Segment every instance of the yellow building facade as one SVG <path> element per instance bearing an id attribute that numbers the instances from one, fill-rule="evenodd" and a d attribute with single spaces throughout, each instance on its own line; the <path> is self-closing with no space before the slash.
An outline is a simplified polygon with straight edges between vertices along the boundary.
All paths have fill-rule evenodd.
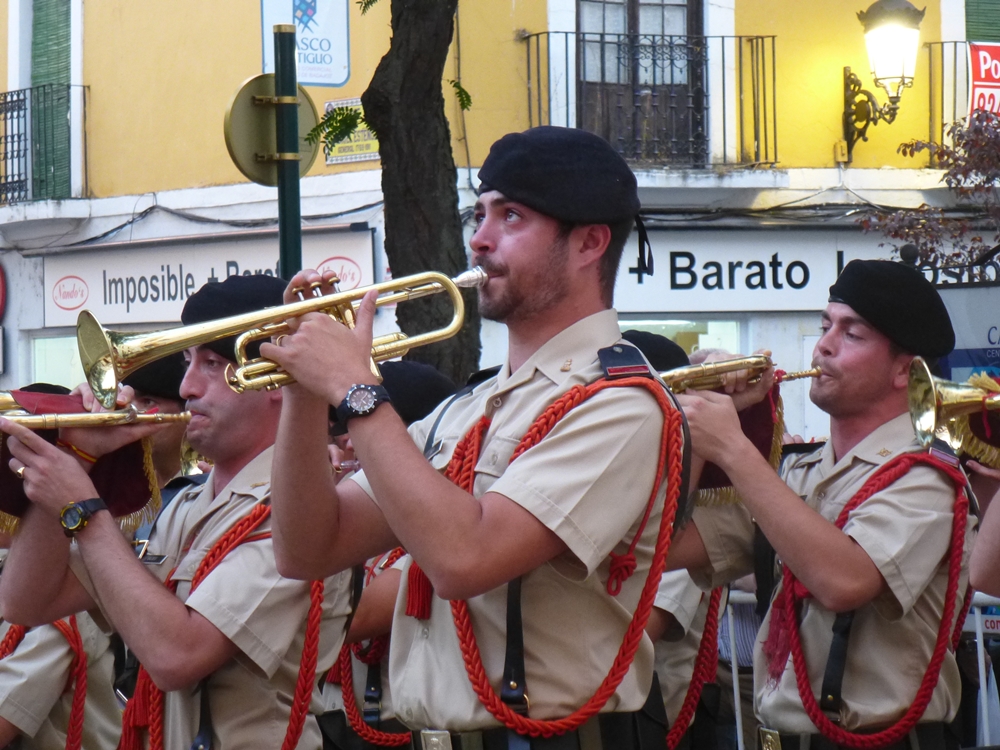
<path id="1" fill-rule="evenodd" d="M 616 294 L 624 325 L 665 332 L 690 349 L 713 346 L 744 351 L 768 347 L 785 370 L 806 366 L 827 287 L 843 263 L 854 257 L 888 257 L 892 250 L 856 227 L 856 210 L 868 204 L 911 206 L 948 201 L 937 172 L 896 152 L 901 141 L 934 137 L 942 125 L 941 99 L 962 94 L 944 90 L 945 65 L 931 61 L 943 42 L 965 43 L 964 0 L 927 0 L 913 85 L 904 91 L 895 123 L 872 126 L 847 165 L 843 159 L 844 66 L 849 66 L 882 103 L 886 94 L 872 83 L 859 12 L 869 3 L 780 0 L 459 0 L 454 39 L 443 79 L 462 211 L 473 205 L 477 170 L 493 142 L 505 133 L 543 124 L 588 128 L 608 138 L 635 166 L 656 262 L 656 275 L 644 278 L 628 270 L 635 264 L 633 244 L 626 250 Z M 9 138 L 0 157 L 0 246 L 8 287 L 4 329 L 4 389 L 42 378 L 70 383 L 77 375 L 72 351 L 73 319 L 88 307 L 115 328 L 157 328 L 177 322 L 184 297 L 207 280 L 232 273 L 275 272 L 277 191 L 250 183 L 233 165 L 222 134 L 225 112 L 242 81 L 263 71 L 269 19 L 293 2 L 83 0 L 0 0 L 0 80 L 7 81 L 6 101 L 23 115 L 3 120 L 4 134 L 32 142 L 18 155 Z M 305 263 L 327 264 L 361 285 L 390 274 L 383 249 L 379 160 L 328 162 L 321 155 L 301 183 Z M 319 111 L 360 98 L 390 40 L 390 3 L 382 0 L 362 16 L 357 2 L 316 0 L 316 13 L 339 13 L 336 28 L 347 63 L 337 84 L 305 86 Z M 822 419 L 807 406 L 803 391 L 786 397 L 790 425 L 822 435 Z M 504 352 L 503 330 L 486 324 L 482 365 L 497 364 Z M 43 110 L 17 92 L 44 90 L 65 97 Z M 459 79 L 474 101 L 463 113 L 449 81 Z M 39 134 L 31 128 L 56 119 L 63 131 Z M 55 31 L 38 28 L 46 13 L 59 20 Z M 379 327 L 393 328 L 392 312 L 382 312 Z M 48 178 L 64 169 L 62 183 Z"/>

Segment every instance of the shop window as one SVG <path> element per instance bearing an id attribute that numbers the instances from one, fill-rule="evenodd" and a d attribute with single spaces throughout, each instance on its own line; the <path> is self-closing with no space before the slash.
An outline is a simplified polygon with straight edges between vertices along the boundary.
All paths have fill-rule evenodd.
<path id="1" fill-rule="evenodd" d="M 735 354 L 741 352 L 740 322 L 730 320 L 718 320 L 700 321 L 668 319 L 666 320 L 621 320 L 620 325 L 622 330 L 637 329 L 665 336 L 681 346 L 689 356 L 694 352 L 701 349 L 721 349 Z"/>
<path id="2" fill-rule="evenodd" d="M 32 371 L 31 382 L 42 382 L 64 386 L 72 389 L 83 381 L 83 370 L 78 349 L 76 336 L 59 337 L 36 338 L 32 342 Z"/>

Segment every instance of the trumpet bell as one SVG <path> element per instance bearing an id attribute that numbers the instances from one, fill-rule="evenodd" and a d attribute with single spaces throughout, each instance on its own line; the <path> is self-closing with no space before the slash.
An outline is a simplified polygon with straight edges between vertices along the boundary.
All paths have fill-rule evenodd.
<path id="1" fill-rule="evenodd" d="M 934 377 L 923 358 L 915 357 L 909 367 L 908 402 L 911 421 L 919 443 L 924 447 L 929 447 L 939 432 L 947 427 L 952 420 L 980 411 L 1000 409 L 1000 395 L 966 383 L 959 383 Z"/>

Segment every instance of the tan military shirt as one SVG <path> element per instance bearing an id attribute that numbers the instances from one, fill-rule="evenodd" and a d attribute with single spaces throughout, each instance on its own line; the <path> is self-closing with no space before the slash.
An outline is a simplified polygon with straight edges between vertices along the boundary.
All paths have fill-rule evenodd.
<path id="1" fill-rule="evenodd" d="M 954 489 L 950 479 L 933 468 L 918 466 L 853 511 L 844 529 L 868 554 L 887 582 L 888 592 L 856 612 L 851 632 L 842 693 L 844 702 L 840 724 L 848 729 L 879 729 L 899 719 L 912 703 L 931 656 L 940 623 L 947 580 L 947 553 L 953 517 Z M 902 453 L 912 451 L 916 445 L 909 417 L 904 414 L 882 425 L 835 464 L 831 444 L 813 453 L 788 458 L 781 469 L 788 486 L 831 523 L 876 469 Z M 696 508 L 693 519 L 705 542 L 713 567 L 707 574 L 715 580 L 735 578 L 752 570 L 752 521 L 743 508 Z M 765 726 L 797 734 L 817 731 L 804 712 L 790 659 L 776 688 L 767 684 L 767 663 L 761 649 L 770 627 L 770 611 L 760 630 L 755 651 L 755 711 Z M 818 697 L 831 643 L 834 614 L 810 599 L 803 603 L 800 629 L 814 694 Z M 922 721 L 947 721 L 955 717 L 960 697 L 959 673 L 953 654 L 946 654 L 940 678 Z M 966 589 L 968 556 L 975 533 L 973 517 L 969 519 L 959 597 Z"/>
<path id="2" fill-rule="evenodd" d="M 673 615 L 683 633 L 678 641 L 661 638 L 654 643 L 654 659 L 656 673 L 659 679 L 668 719 L 672 727 L 678 716 L 689 688 L 707 617 L 710 592 L 703 592 L 685 570 L 665 572 L 662 576 L 654 603 L 655 607 Z"/>
<path id="3" fill-rule="evenodd" d="M 510 456 L 535 419 L 554 400 L 575 385 L 591 383 L 603 375 L 596 352 L 621 340 L 615 311 L 609 309 L 583 319 L 552 338 L 513 374 L 506 363 L 497 377 L 452 404 L 436 432 L 442 448 L 431 460 L 436 469 L 445 468 L 456 445 L 485 413 L 492 421 L 475 471 L 474 494 L 500 493 L 522 506 L 563 540 L 570 550 L 524 576 L 522 590 L 527 693 L 533 718 L 549 719 L 567 716 L 589 699 L 609 671 L 635 607 L 648 572 L 660 520 L 665 483 L 637 550 L 638 567 L 616 598 L 607 593 L 610 551 L 624 554 L 638 527 L 653 485 L 663 417 L 654 397 L 643 388 L 607 388 L 563 417 L 545 439 L 508 466 Z M 397 717 L 413 728 L 440 728 L 459 731 L 499 725 L 478 700 L 469 682 L 448 602 L 434 596 L 431 618 L 425 622 L 405 615 L 408 575 L 404 570 L 393 623 L 390 674 Z M 506 585 L 469 600 L 471 618 L 487 674 L 496 688 L 502 673 L 506 641 Z M 605 706 L 604 711 L 638 711 L 648 694 L 652 673 L 652 645 L 646 637 L 621 685 Z M 441 407 L 424 420 L 410 427 L 411 434 L 420 448 Z M 356 480 L 371 495 L 370 486 L 361 474 Z"/>
<path id="4" fill-rule="evenodd" d="M 236 657 L 208 677 L 214 750 L 272 750 L 282 745 L 289 719 L 290 708 L 298 674 L 309 601 L 309 583 L 283 578 L 277 572 L 271 538 L 239 544 L 191 593 L 189 585 L 204 556 L 223 535 L 258 504 L 268 501 L 273 448 L 259 454 L 214 498 L 213 475 L 202 485 L 183 490 L 155 521 L 144 560 L 147 569 L 163 582 L 170 574 L 177 583 L 177 597 L 206 618 L 240 648 Z M 326 673 L 339 653 L 350 605 L 350 570 L 326 579 L 317 674 Z M 168 692 L 165 697 L 164 747 L 188 748 L 197 733 L 200 715 L 200 689 Z M 298 750 L 320 750 L 322 742 L 315 716 L 324 710 L 317 685 Z M 259 531 L 270 530 L 269 520 L 259 527 Z"/>
<path id="5" fill-rule="evenodd" d="M 75 655 L 64 635 L 54 626 L 46 625 L 30 629 L 14 652 L 0 661 L 0 716 L 16 726 L 23 735 L 19 747 L 25 750 L 63 750 L 66 746 L 67 732 L 75 689 L 66 690 Z M 82 613 L 75 616 L 88 663 L 82 742 L 82 748 L 100 750 L 116 748 L 121 731 L 121 714 L 113 690 L 113 657 L 108 636 L 99 629 L 89 615 Z M 10 626 L 4 622 L 0 627 L 0 640 L 5 636 Z"/>

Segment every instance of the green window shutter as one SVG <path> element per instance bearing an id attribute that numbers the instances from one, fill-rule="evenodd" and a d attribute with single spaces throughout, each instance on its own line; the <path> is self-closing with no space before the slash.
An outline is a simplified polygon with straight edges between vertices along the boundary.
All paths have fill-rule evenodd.
<path id="1" fill-rule="evenodd" d="M 69 111 L 70 55 L 71 42 L 70 25 L 70 0 L 33 0 L 31 121 L 32 141 L 32 197 L 37 200 L 67 198 L 71 195 L 70 172 L 70 134 Z"/>
<path id="2" fill-rule="evenodd" d="M 1000 42 L 1000 0 L 966 0 L 966 40 L 980 42 Z"/>

